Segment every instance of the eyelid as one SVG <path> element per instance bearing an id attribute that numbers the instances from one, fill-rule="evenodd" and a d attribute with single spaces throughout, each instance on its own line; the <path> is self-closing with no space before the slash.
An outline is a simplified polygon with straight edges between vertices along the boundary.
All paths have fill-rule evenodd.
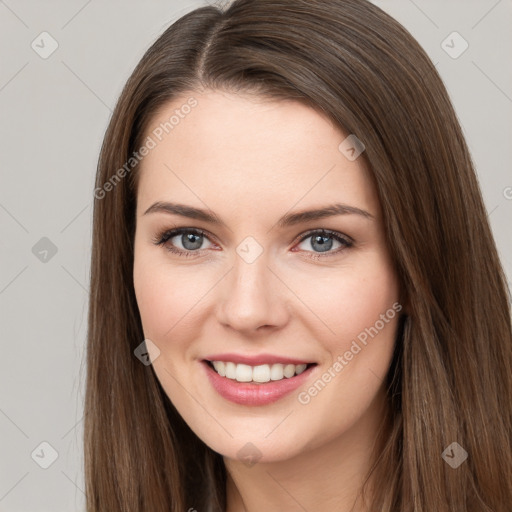
<path id="1" fill-rule="evenodd" d="M 208 232 L 200 228 L 186 227 L 175 227 L 161 231 L 160 231 L 152 238 L 152 242 L 156 245 L 160 245 L 165 243 L 176 236 L 185 233 L 192 233 L 207 238 L 210 242 L 215 243 L 216 238 Z M 190 252 L 200 252 L 198 251 L 187 251 Z"/>
<path id="2" fill-rule="evenodd" d="M 170 252 L 176 253 L 180 255 L 191 256 L 200 254 L 207 249 L 199 249 L 194 251 L 190 250 L 185 250 L 172 246 L 174 248 L 166 247 L 166 243 L 172 238 L 184 233 L 192 233 L 206 238 L 212 243 L 216 244 L 213 240 L 217 239 L 208 232 L 200 228 L 188 227 L 174 227 L 159 232 L 151 241 L 156 245 L 162 245 L 167 248 Z M 337 255 L 344 250 L 351 247 L 354 243 L 353 239 L 347 235 L 333 230 L 322 228 L 315 228 L 300 234 L 292 242 L 294 246 L 302 242 L 314 234 L 330 236 L 345 246 L 334 251 L 326 251 L 324 255 L 322 252 L 304 251 L 309 255 L 308 257 L 314 259 L 319 259 Z"/>
<path id="3" fill-rule="evenodd" d="M 315 228 L 317 229 L 312 229 L 305 232 L 300 235 L 296 238 L 294 242 L 301 242 L 312 235 L 317 233 L 326 235 L 341 239 L 348 243 L 354 243 L 353 239 L 347 235 L 333 230 L 322 228 Z"/>

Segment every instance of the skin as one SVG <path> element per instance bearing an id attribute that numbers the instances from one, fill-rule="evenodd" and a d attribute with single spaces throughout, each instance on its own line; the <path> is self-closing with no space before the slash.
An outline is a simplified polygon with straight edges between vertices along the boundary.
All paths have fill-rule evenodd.
<path id="1" fill-rule="evenodd" d="M 385 240 L 380 205 L 371 176 L 362 156 L 351 162 L 337 147 L 348 136 L 320 113 L 296 101 L 277 101 L 218 91 L 188 93 L 166 105 L 151 121 L 146 136 L 193 95 L 199 103 L 143 158 L 137 196 L 134 275 L 135 290 L 145 335 L 161 350 L 152 365 L 166 393 L 192 430 L 212 449 L 223 455 L 228 472 L 228 512 L 328 510 L 349 511 L 362 510 L 357 494 L 370 462 L 371 453 L 386 405 L 383 380 L 391 361 L 399 316 L 398 312 L 308 404 L 299 403 L 298 392 L 306 390 L 346 352 L 360 333 L 371 326 L 400 299 L 398 282 Z M 223 352 L 286 355 L 318 363 L 305 386 L 272 404 L 257 407 L 234 404 L 221 397 L 210 384 L 200 363 L 209 354 Z M 202 229 L 209 235 L 192 257 L 179 256 L 152 242 L 161 232 L 177 227 Z M 281 228 L 276 223 L 285 214 L 334 204 L 342 203 L 368 211 L 374 218 L 353 214 L 338 215 Z M 168 201 L 210 210 L 226 223 L 226 227 L 163 212 L 145 213 L 156 201 Z M 353 240 L 351 248 L 337 242 L 324 254 L 311 237 L 300 242 L 301 234 L 320 229 L 332 230 Z M 264 251 L 253 263 L 248 263 L 236 253 L 237 246 L 248 236 L 255 238 Z M 249 442 L 256 446 L 261 456 L 255 465 L 247 465 L 236 453 Z M 166 243 L 184 251 L 183 237 L 179 234 Z"/>

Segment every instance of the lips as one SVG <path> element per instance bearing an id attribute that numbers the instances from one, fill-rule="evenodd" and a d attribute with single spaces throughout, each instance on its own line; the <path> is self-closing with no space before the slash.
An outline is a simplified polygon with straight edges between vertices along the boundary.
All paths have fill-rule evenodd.
<path id="1" fill-rule="evenodd" d="M 279 366 L 284 365 L 288 367 L 295 364 L 301 367 L 301 372 L 292 376 L 284 376 L 279 380 L 267 380 L 260 382 L 240 382 L 235 379 L 220 375 L 214 368 L 210 360 L 201 360 L 201 365 L 206 373 L 208 380 L 217 393 L 225 399 L 240 405 L 251 406 L 260 406 L 269 404 L 277 401 L 289 394 L 305 383 L 316 370 L 317 364 L 304 362 L 300 360 L 277 356 L 262 355 L 253 357 L 247 356 L 238 356 L 231 354 L 217 354 L 209 357 L 214 357 L 213 361 L 228 361 L 231 365 L 242 366 L 249 365 L 255 367 L 261 367 L 265 365 Z"/>

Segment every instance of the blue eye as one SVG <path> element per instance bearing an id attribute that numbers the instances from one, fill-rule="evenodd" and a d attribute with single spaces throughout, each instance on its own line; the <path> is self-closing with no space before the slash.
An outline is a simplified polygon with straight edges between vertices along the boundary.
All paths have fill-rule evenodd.
<path id="1" fill-rule="evenodd" d="M 166 231 L 158 236 L 153 242 L 157 245 L 161 245 L 171 252 L 187 257 L 194 256 L 194 254 L 204 249 L 201 247 L 205 239 L 208 239 L 205 233 L 201 230 L 193 228 L 179 228 L 174 230 Z M 181 248 L 175 246 L 176 242 L 171 242 L 173 238 L 177 238 L 177 242 L 181 244 Z"/>
<path id="2" fill-rule="evenodd" d="M 308 243 L 309 247 L 313 248 L 313 253 L 309 257 L 316 259 L 334 255 L 353 245 L 352 240 L 345 236 L 332 231 L 322 230 L 318 230 L 312 231 L 302 236 L 300 240 L 300 244 L 304 243 L 306 240 L 310 239 L 312 240 Z M 337 242 L 338 247 L 335 251 L 330 251 Z M 302 248 L 307 252 L 311 252 L 306 249 Z"/>
<path id="3" fill-rule="evenodd" d="M 160 233 L 152 242 L 156 245 L 163 246 L 169 251 L 180 256 L 189 257 L 193 257 L 199 254 L 206 249 L 203 244 L 206 239 L 213 245 L 205 232 L 199 229 L 193 228 L 177 228 Z M 339 233 L 327 230 L 310 231 L 300 238 L 299 243 L 303 244 L 306 240 L 311 239 L 308 246 L 314 250 L 302 248 L 303 252 L 309 253 L 309 258 L 316 259 L 332 256 L 337 254 L 353 245 L 353 241 L 348 237 Z M 332 250 L 335 244 L 339 244 L 336 250 Z M 175 237 L 176 241 L 172 242 Z"/>

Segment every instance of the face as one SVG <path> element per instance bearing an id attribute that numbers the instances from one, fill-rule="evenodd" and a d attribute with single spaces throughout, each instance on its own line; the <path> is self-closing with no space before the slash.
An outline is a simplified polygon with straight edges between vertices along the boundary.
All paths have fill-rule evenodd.
<path id="1" fill-rule="evenodd" d="M 166 394 L 192 430 L 214 450 L 228 458 L 258 457 L 261 462 L 287 459 L 362 428 L 382 393 L 384 377 L 391 362 L 400 308 L 397 280 L 386 244 L 379 201 L 364 158 L 338 148 L 347 136 L 318 112 L 295 101 L 272 101 L 215 91 L 187 94 L 170 103 L 154 117 L 146 134 L 156 143 L 141 162 L 137 199 L 134 271 L 134 286 L 145 335 L 160 351 L 152 366 Z M 175 114 L 174 125 L 166 131 L 161 128 Z"/>

